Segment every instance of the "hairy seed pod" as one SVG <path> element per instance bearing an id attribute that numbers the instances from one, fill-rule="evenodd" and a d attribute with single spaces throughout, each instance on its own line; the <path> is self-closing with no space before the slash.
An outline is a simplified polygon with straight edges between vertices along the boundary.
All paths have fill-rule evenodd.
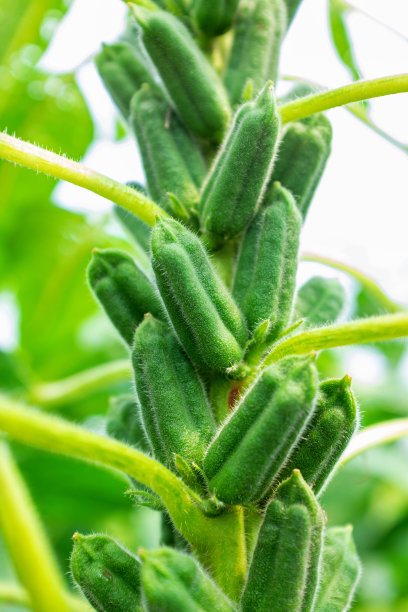
<path id="1" fill-rule="evenodd" d="M 312 492 L 301 476 L 300 472 L 296 470 L 291 477 L 280 486 L 268 507 L 260 530 L 241 603 L 243 612 L 269 612 L 273 609 L 280 612 L 313 612 L 318 584 L 324 522 L 323 514 Z"/>
<path id="2" fill-rule="evenodd" d="M 340 315 L 343 309 L 346 298 L 345 292 L 342 285 L 335 279 L 329 279 L 316 276 L 307 281 L 300 289 L 297 295 L 294 309 L 293 320 L 304 319 L 303 326 L 309 328 L 322 326 L 334 322 Z"/>
<path id="3" fill-rule="evenodd" d="M 234 30 L 234 39 L 225 75 L 224 81 L 230 97 L 231 104 L 235 105 L 242 102 L 243 93 L 248 82 L 252 81 L 252 91 L 259 91 L 268 79 L 276 83 L 277 77 L 280 48 L 287 25 L 286 7 L 283 0 L 243 0 L 240 4 Z"/>
<path id="4" fill-rule="evenodd" d="M 279 118 L 276 108 L 272 85 L 268 83 L 255 100 L 242 105 L 236 113 L 231 128 L 222 145 L 203 188 L 201 195 L 201 209 L 202 227 L 206 232 L 227 238 L 234 236 L 243 231 L 253 217 L 262 198 L 263 191 L 270 174 L 275 153 L 279 128 Z"/>
<path id="5" fill-rule="evenodd" d="M 151 63 L 146 55 L 142 50 L 141 46 L 138 47 L 127 42 L 118 42 L 111 45 L 104 44 L 101 52 L 96 56 L 95 61 L 98 71 L 108 91 L 124 118 L 128 120 L 130 103 L 131 99 L 134 94 L 144 83 L 148 83 L 152 88 L 160 92 L 160 88 L 154 80 L 152 75 L 154 71 Z"/>
<path id="6" fill-rule="evenodd" d="M 150 240 L 151 228 L 134 214 L 120 206 L 114 204 L 113 211 L 123 226 L 129 233 L 138 246 L 148 255 L 150 251 Z M 143 186 L 135 182 L 130 182 L 126 184 L 147 197 L 147 191 Z"/>
<path id="7" fill-rule="evenodd" d="M 253 332 L 259 323 L 270 319 L 269 338 L 274 339 L 289 323 L 295 289 L 298 260 L 299 238 L 302 220 L 292 195 L 278 184 L 275 184 L 268 206 L 262 207 L 245 233 L 239 254 L 233 285 L 233 296 L 246 318 L 249 329 Z"/>
<path id="8" fill-rule="evenodd" d="M 350 387 L 351 377 L 346 376 L 341 380 L 327 380 L 320 384 L 317 399 L 316 408 L 307 428 L 283 469 L 276 477 L 276 482 L 282 481 L 289 477 L 294 469 L 299 469 L 307 483 L 313 490 L 316 495 L 320 493 L 330 477 L 335 467 L 358 425 L 358 410 L 356 401 Z"/>
<path id="9" fill-rule="evenodd" d="M 297 205 L 304 219 L 305 218 L 313 196 L 325 167 L 331 148 L 332 130 L 328 119 L 322 114 L 317 114 L 288 124 L 283 134 L 278 155 L 273 168 L 270 184 L 272 186 L 274 181 L 278 181 L 285 187 L 291 191 L 295 197 Z M 268 191 L 265 196 L 265 201 L 268 201 Z"/>
<path id="10" fill-rule="evenodd" d="M 211 0 L 193 0 L 192 10 L 191 11 L 196 24 L 200 30 L 210 37 L 221 35 L 230 29 L 232 25 L 238 5 L 239 0 L 219 0 L 215 3 Z"/>
<path id="11" fill-rule="evenodd" d="M 188 461 L 195 461 L 201 463 L 205 449 L 215 430 L 215 425 L 202 383 L 191 363 L 181 348 L 169 326 L 156 320 L 151 316 L 147 316 L 136 331 L 134 348 L 132 356 L 137 394 L 144 426 L 156 457 L 168 466 L 174 466 L 174 453 L 179 454 Z"/>
<path id="12" fill-rule="evenodd" d="M 148 191 L 152 199 L 160 204 L 170 212 L 170 203 L 167 193 L 171 192 L 188 208 L 197 206 L 199 198 L 197 188 L 188 166 L 185 162 L 186 157 L 192 161 L 197 159 L 203 164 L 201 156 L 194 143 L 189 137 L 184 127 L 165 99 L 156 95 L 148 86 L 143 86 L 132 98 L 130 108 L 130 121 L 138 141 L 147 180 Z M 184 144 L 183 155 L 179 146 Z"/>
<path id="13" fill-rule="evenodd" d="M 142 31 L 143 42 L 158 71 L 179 115 L 191 131 L 199 136 L 215 141 L 221 141 L 230 117 L 230 109 L 227 94 L 219 77 L 201 51 L 185 26 L 175 17 L 165 11 L 151 11 L 131 5 Z"/>
<path id="14" fill-rule="evenodd" d="M 94 248 L 92 259 L 87 272 L 90 286 L 95 295 L 113 324 L 128 345 L 132 345 L 136 327 L 143 318 L 144 314 L 151 313 L 160 318 L 164 317 L 163 309 L 153 286 L 150 281 L 138 267 L 132 258 L 124 252 L 114 249 L 99 250 Z"/>
<path id="15" fill-rule="evenodd" d="M 119 396 L 111 398 L 109 409 L 107 415 L 106 428 L 107 432 L 111 437 L 135 447 L 144 452 L 150 452 L 151 448 L 147 440 L 140 413 L 134 395 L 128 394 L 124 394 Z"/>
<path id="16" fill-rule="evenodd" d="M 317 373 L 312 358 L 303 356 L 286 358 L 278 362 L 263 372 L 238 403 L 230 418 L 223 425 L 208 449 L 204 461 L 204 471 L 209 481 L 209 489 L 222 501 L 229 504 L 246 504 L 260 499 L 284 463 L 291 450 L 299 440 L 314 410 L 314 399 L 317 388 Z"/>
<path id="17" fill-rule="evenodd" d="M 139 559 L 127 551 L 111 538 L 100 534 L 86 536 L 76 533 L 73 538 L 74 546 L 71 558 L 71 568 L 72 576 L 82 592 L 95 609 L 99 612 L 142 612 L 140 592 L 141 572 L 141 563 Z"/>
<path id="18" fill-rule="evenodd" d="M 194 611 L 207 612 L 234 612 L 235 608 L 190 555 L 168 548 L 162 548 L 152 551 L 145 551 L 141 553 L 143 562 L 142 571 L 142 593 L 144 609 L 148 612 L 190 612 Z"/>
<path id="19" fill-rule="evenodd" d="M 191 359 L 197 366 L 210 371 L 224 371 L 238 363 L 243 355 L 243 347 L 247 339 L 246 327 L 242 316 L 231 296 L 213 267 L 201 241 L 197 236 L 174 219 L 159 219 L 152 231 L 152 264 L 158 288 L 171 322 L 179 341 Z"/>
<path id="20" fill-rule="evenodd" d="M 334 527 L 329 529 L 325 532 L 320 586 L 315 607 L 315 612 L 345 612 L 350 609 L 357 584 L 361 574 L 361 564 L 357 555 L 352 535 L 352 526 Z"/>

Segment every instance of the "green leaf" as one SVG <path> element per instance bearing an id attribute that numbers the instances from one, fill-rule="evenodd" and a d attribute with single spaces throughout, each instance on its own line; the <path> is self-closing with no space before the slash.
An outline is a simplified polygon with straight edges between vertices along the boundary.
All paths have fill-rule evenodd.
<path id="1" fill-rule="evenodd" d="M 341 61 L 349 71 L 354 80 L 359 80 L 362 76 L 355 59 L 346 19 L 348 14 L 353 8 L 342 0 L 329 0 L 329 22 L 332 39 L 335 49 Z"/>

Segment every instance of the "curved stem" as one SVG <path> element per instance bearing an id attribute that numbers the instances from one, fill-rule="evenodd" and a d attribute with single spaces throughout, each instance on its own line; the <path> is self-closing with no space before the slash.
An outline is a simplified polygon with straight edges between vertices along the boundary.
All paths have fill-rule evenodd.
<path id="1" fill-rule="evenodd" d="M 396 313 L 404 311 L 405 309 L 390 299 L 373 280 L 365 275 L 357 269 L 348 265 L 328 257 L 310 253 L 303 253 L 301 256 L 301 260 L 305 261 L 321 263 L 323 264 L 344 272 L 356 279 L 364 288 L 374 296 L 377 301 L 381 304 L 385 311 L 392 313 Z"/>
<path id="2" fill-rule="evenodd" d="M 123 359 L 103 364 L 81 372 L 61 380 L 48 383 L 37 384 L 30 389 L 29 396 L 30 403 L 38 404 L 46 408 L 51 408 L 66 403 L 76 401 L 89 394 L 103 388 L 118 382 L 129 380 L 132 378 L 132 371 L 130 363 L 128 359 Z"/>
<path id="3" fill-rule="evenodd" d="M 1 581 L 0 584 L 0 604 L 9 605 L 23 606 L 30 609 L 33 609 L 32 603 L 26 590 L 19 585 L 11 582 Z M 94 608 L 90 606 L 85 599 L 82 598 L 66 591 L 64 596 L 71 612 L 94 612 Z"/>
<path id="4" fill-rule="evenodd" d="M 59 179 L 62 179 L 89 190 L 117 204 L 136 215 L 149 226 L 155 225 L 155 218 L 158 214 L 167 216 L 166 212 L 147 197 L 128 186 L 124 185 L 90 169 L 79 163 L 45 149 L 4 133 L 0 133 L 0 158 L 16 163 Z"/>
<path id="5" fill-rule="evenodd" d="M 25 484 L 9 450 L 7 445 L 4 441 L 0 443 L 0 489 L 1 493 L 0 516 L 0 527 L 13 562 L 14 567 L 21 581 L 27 589 L 33 610 L 37 612 L 47 612 L 51 609 L 56 612 L 69 612 L 69 608 L 64 595 L 64 583 L 44 530 Z"/>
<path id="6" fill-rule="evenodd" d="M 279 110 L 283 124 L 293 121 L 333 108 L 346 105 L 351 103 L 392 94 L 408 92 L 408 74 L 400 74 L 369 80 L 358 81 L 348 85 L 337 88 L 333 90 L 315 94 L 298 99 L 281 106 Z"/>
<path id="7" fill-rule="evenodd" d="M 124 472 L 149 487 L 159 495 L 165 504 L 176 527 L 190 544 L 203 564 L 210 569 L 219 586 L 231 597 L 237 599 L 241 590 L 246 572 L 246 550 L 242 508 L 230 507 L 217 516 L 209 516 L 205 514 L 201 501 L 180 479 L 163 465 L 133 448 L 110 438 L 100 436 L 55 416 L 48 415 L 27 407 L 0 394 L 0 429 L 19 441 L 41 449 L 90 461 Z"/>
<path id="8" fill-rule="evenodd" d="M 324 349 L 356 344 L 374 342 L 404 337 L 408 336 L 408 314 L 392 314 L 382 316 L 363 319 L 303 332 L 290 337 L 276 345 L 264 360 L 263 367 L 289 355 L 300 355 Z"/>
<path id="9" fill-rule="evenodd" d="M 375 446 L 385 443 L 393 441 L 408 435 L 408 418 L 395 419 L 370 426 L 364 429 L 353 438 L 343 454 L 340 463 L 344 464 L 359 454 Z"/>

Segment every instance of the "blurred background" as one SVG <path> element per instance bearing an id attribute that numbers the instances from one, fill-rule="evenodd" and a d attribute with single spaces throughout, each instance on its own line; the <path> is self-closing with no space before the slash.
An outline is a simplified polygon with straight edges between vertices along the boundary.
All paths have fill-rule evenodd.
<path id="1" fill-rule="evenodd" d="M 132 244 L 112 215 L 109 202 L 78 188 L 0 161 L 0 388 L 18 397 L 35 399 L 38 386 L 113 360 L 127 358 L 127 352 L 86 287 L 85 272 L 93 247 L 119 246 L 132 253 Z M 105 90 L 92 61 L 102 42 L 113 42 L 124 31 L 127 9 L 122 0 L 16 0 L 12 3 L 0 0 L 0 129 L 73 158 L 121 182 L 144 180 L 136 144 Z M 302 252 L 314 255 L 314 261 L 302 261 L 299 271 L 299 285 L 315 274 L 340 279 L 349 297 L 343 319 L 408 308 L 408 150 L 407 93 L 371 101 L 369 105 L 329 111 L 334 129 L 333 150 L 302 233 Z M 356 612 L 408 612 L 408 443 L 406 439 L 368 451 L 339 471 L 329 485 L 322 500 L 330 525 L 352 523 L 364 570 L 355 605 Z M 408 6 L 406 0 L 353 0 L 351 4 L 336 0 L 304 0 L 283 45 L 278 93 L 284 95 L 294 78 L 302 78 L 329 89 L 359 78 L 371 78 L 408 71 Z M 157 512 L 134 506 L 123 493 L 129 486 L 119 475 L 75 461 L 13 445 L 20 465 L 66 575 L 73 531 L 109 533 L 131 549 L 156 546 L 160 537 Z M 408 354 L 406 341 L 395 341 L 376 345 L 327 351 L 317 358 L 323 378 L 351 375 L 362 413 L 362 426 L 408 415 Z M 41 407 L 104 433 L 104 418 L 111 396 L 131 389 L 131 381 L 126 379 L 69 400 L 43 396 Z M 0 580 L 14 575 L 0 537 Z M 329 25 L 329 3 L 337 22 L 337 30 Z M 346 32 L 339 40 L 338 19 Z M 335 260 L 335 266 L 315 261 Z M 0 603 L 1 612 L 10 610 Z"/>

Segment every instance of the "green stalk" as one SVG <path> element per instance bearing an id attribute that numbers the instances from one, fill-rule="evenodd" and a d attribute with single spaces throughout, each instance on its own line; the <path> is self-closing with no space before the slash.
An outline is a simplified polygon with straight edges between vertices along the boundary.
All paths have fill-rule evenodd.
<path id="1" fill-rule="evenodd" d="M 0 527 L 13 562 L 14 567 L 20 580 L 27 590 L 31 603 L 32 609 L 36 612 L 69 612 L 69 608 L 64 595 L 64 583 L 42 525 L 33 504 L 28 491 L 9 450 L 7 445 L 3 440 L 0 444 L 0 489 L 1 493 L 0 516 Z"/>
<path id="2" fill-rule="evenodd" d="M 43 173 L 52 177 L 64 180 L 85 188 L 117 204 L 136 215 L 149 226 L 153 226 L 157 215 L 167 216 L 167 213 L 147 197 L 131 188 L 92 170 L 79 163 L 45 149 L 4 133 L 0 133 L 0 157 L 4 159 Z"/>
<path id="3" fill-rule="evenodd" d="M 30 403 L 38 404 L 46 408 L 52 408 L 67 403 L 76 401 L 94 392 L 116 383 L 128 380 L 129 382 L 132 377 L 132 370 L 128 359 L 124 359 L 103 364 L 81 372 L 61 380 L 48 383 L 37 384 L 30 389 L 29 396 Z"/>
<path id="4" fill-rule="evenodd" d="M 311 115 L 333 108 L 373 98 L 400 93 L 408 92 L 408 74 L 400 74 L 375 79 L 358 81 L 348 85 L 340 87 L 330 91 L 319 93 L 297 99 L 280 107 L 279 111 L 281 115 L 282 123 L 286 123 L 304 118 Z"/>
<path id="5" fill-rule="evenodd" d="M 399 439 L 408 435 L 408 418 L 396 419 L 375 424 L 364 429 L 353 438 L 341 458 L 341 463 L 344 464 L 359 454 L 375 446 Z"/>
<path id="6" fill-rule="evenodd" d="M 31 600 L 26 590 L 17 584 L 9 582 L 3 581 L 0 584 L 0 605 L 9 605 L 22 606 L 26 608 L 33 609 Z M 69 609 L 73 612 L 92 612 L 95 610 L 86 601 L 78 596 L 66 592 L 64 596 L 69 606 Z"/>
<path id="7" fill-rule="evenodd" d="M 302 261 L 307 261 L 321 263 L 323 264 L 344 272 L 356 279 L 368 292 L 372 294 L 381 306 L 389 313 L 397 313 L 405 310 L 404 308 L 393 301 L 388 297 L 374 281 L 355 268 L 333 259 L 323 256 L 307 253 L 303 253 L 301 257 Z"/>
<path id="8" fill-rule="evenodd" d="M 92 461 L 128 474 L 155 491 L 163 500 L 176 527 L 191 545 L 198 557 L 210 570 L 221 588 L 232 598 L 238 598 L 246 574 L 246 551 L 242 508 L 231 507 L 216 516 L 206 515 L 204 506 L 198 496 L 189 489 L 181 480 L 165 467 L 153 459 L 134 449 L 113 439 L 100 436 L 55 416 L 47 415 L 19 403 L 4 396 L 0 396 L 0 429 L 19 441 L 41 449 L 85 460 Z"/>
<path id="9" fill-rule="evenodd" d="M 276 345 L 264 360 L 263 366 L 267 366 L 281 358 L 291 355 L 300 355 L 324 349 L 356 344 L 381 341 L 404 337 L 408 336 L 408 314 L 391 314 L 363 319 L 303 332 L 290 337 Z"/>

